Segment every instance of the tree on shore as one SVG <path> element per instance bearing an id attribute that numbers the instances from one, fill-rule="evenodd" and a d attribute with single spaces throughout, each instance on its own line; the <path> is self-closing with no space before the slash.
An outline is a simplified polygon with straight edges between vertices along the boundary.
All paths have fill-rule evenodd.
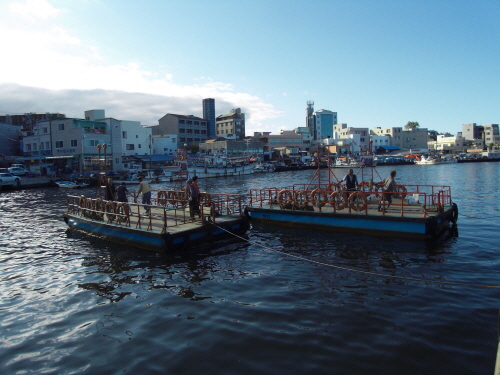
<path id="1" fill-rule="evenodd" d="M 409 121 L 405 126 L 405 130 L 411 130 L 419 128 L 420 126 L 418 122 L 413 122 Z"/>

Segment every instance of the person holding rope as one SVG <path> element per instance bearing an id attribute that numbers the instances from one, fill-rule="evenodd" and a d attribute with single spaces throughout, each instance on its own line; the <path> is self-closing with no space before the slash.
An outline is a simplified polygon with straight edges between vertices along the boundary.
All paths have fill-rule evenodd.
<path id="1" fill-rule="evenodd" d="M 382 208 L 382 202 L 387 201 L 388 203 L 386 207 L 386 208 L 390 208 L 389 207 L 392 202 L 392 193 L 396 193 L 397 187 L 395 180 L 396 172 L 395 170 L 394 170 L 390 172 L 390 176 L 383 180 L 384 181 L 379 182 L 379 184 L 383 184 L 382 190 L 382 194 L 380 203 L 378 207 L 378 211 L 381 212 L 385 212 L 385 209 Z"/>

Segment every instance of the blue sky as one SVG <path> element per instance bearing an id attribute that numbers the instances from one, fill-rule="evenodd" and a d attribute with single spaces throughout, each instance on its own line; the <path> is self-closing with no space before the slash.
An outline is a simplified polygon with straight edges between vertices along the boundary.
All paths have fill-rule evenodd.
<path id="1" fill-rule="evenodd" d="M 270 131 L 274 134 L 305 125 L 306 101 L 313 100 L 316 108 L 337 111 L 339 121 L 354 127 L 382 127 L 403 126 L 409 121 L 418 121 L 421 127 L 456 134 L 464 123 L 492 124 L 500 122 L 499 88 L 500 84 L 500 1 L 421 0 L 417 1 L 337 0 L 240 1 L 100 0 L 1 0 L 0 38 L 3 52 L 0 62 L 0 113 L 61 112 L 70 117 L 83 117 L 84 111 L 90 109 L 106 109 L 106 116 L 153 125 L 166 113 L 202 115 L 202 98 L 214 97 L 218 116 L 238 107 L 247 115 L 247 136 L 256 131 Z"/>

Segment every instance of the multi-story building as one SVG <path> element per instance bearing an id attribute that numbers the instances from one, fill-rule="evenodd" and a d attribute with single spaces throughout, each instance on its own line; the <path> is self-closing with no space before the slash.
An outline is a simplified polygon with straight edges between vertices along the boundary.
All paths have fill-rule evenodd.
<path id="1" fill-rule="evenodd" d="M 493 145 L 498 145 L 500 142 L 499 124 L 479 125 L 475 123 L 471 123 L 469 124 L 462 124 L 462 135 L 466 140 L 469 144 L 477 146 L 482 142 L 482 148 L 490 147 Z"/>
<path id="2" fill-rule="evenodd" d="M 352 153 L 365 153 L 370 150 L 370 132 L 368 128 L 359 128 L 349 127 L 344 123 L 336 124 L 332 127 L 334 132 L 333 137 L 336 140 L 346 140 L 345 144 L 348 144 L 350 149 L 349 152 Z M 352 142 L 348 142 L 349 138 Z"/>
<path id="3" fill-rule="evenodd" d="M 428 141 L 428 147 L 429 151 L 433 151 L 438 152 L 444 154 L 456 154 L 468 151 L 467 150 L 467 145 L 464 136 L 453 136 L 437 135 L 436 140 L 432 140 Z"/>
<path id="4" fill-rule="evenodd" d="M 179 151 L 177 140 L 177 135 L 168 134 L 161 136 L 152 136 L 153 144 L 153 154 L 158 155 L 165 155 L 176 156 Z"/>
<path id="5" fill-rule="evenodd" d="M 313 140 L 319 140 L 329 138 L 333 138 L 334 125 L 338 124 L 337 123 L 337 113 L 324 109 L 313 112 Z"/>
<path id="6" fill-rule="evenodd" d="M 207 138 L 209 139 L 216 138 L 217 134 L 216 133 L 216 125 L 215 104 L 215 100 L 211 98 L 203 99 L 203 117 L 207 122 Z"/>
<path id="7" fill-rule="evenodd" d="M 314 136 L 316 132 L 314 125 L 314 120 L 313 116 L 314 110 L 314 101 L 307 101 L 306 116 L 306 126 L 309 130 L 311 136 L 313 140 L 315 140 Z"/>
<path id="8" fill-rule="evenodd" d="M 26 114 L 12 115 L 7 114 L 0 116 L 0 123 L 20 126 L 24 130 L 28 131 L 32 130 L 36 123 L 42 121 L 49 120 L 53 118 L 63 118 L 67 117 L 63 114 L 57 113 L 46 113 L 42 114 L 36 113 L 24 113 Z"/>
<path id="9" fill-rule="evenodd" d="M 153 126 L 151 127 L 153 136 L 164 136 L 168 135 L 176 138 L 177 144 L 177 149 L 184 149 L 185 147 L 189 147 L 194 144 L 198 145 L 200 143 L 204 142 L 208 139 L 207 120 L 191 115 L 167 114 L 160 119 L 159 120 L 159 125 Z"/>
<path id="10" fill-rule="evenodd" d="M 428 136 L 428 132 L 426 128 L 416 128 L 409 130 L 404 130 L 400 127 L 383 128 L 377 127 L 371 130 L 371 134 L 377 136 L 386 136 L 390 137 L 390 146 L 394 146 L 403 149 L 427 149 Z M 376 149 L 375 144 L 374 142 L 374 146 Z"/>
<path id="11" fill-rule="evenodd" d="M 236 140 L 241 140 L 245 138 L 245 114 L 241 112 L 241 108 L 237 108 L 231 110 L 229 114 L 217 116 L 216 121 L 216 127 L 217 137 L 221 137 L 224 138 L 234 134 Z"/>
<path id="12" fill-rule="evenodd" d="M 246 140 L 209 140 L 206 142 L 200 144 L 200 152 L 205 153 L 212 153 L 225 154 L 229 157 L 242 157 L 261 156 L 264 151 L 264 146 L 262 141 L 255 139 L 248 139 Z"/>

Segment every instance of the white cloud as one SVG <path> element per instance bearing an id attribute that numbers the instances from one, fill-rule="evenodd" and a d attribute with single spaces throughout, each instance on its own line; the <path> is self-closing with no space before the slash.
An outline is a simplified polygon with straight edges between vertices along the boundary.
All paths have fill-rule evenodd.
<path id="1" fill-rule="evenodd" d="M 37 19 L 46 19 L 57 16 L 61 11 L 55 8 L 45 0 L 27 0 L 23 2 L 17 2 L 9 5 L 10 10 L 17 15 L 23 18 L 28 19 L 33 21 Z"/>
<path id="2" fill-rule="evenodd" d="M 29 25 L 21 23 L 0 24 L 0 33 L 4 38 L 3 48 L 16 59 L 0 59 L 0 81 L 2 92 L 7 89 L 20 101 L 9 100 L 7 108 L 0 109 L 11 113 L 38 112 L 62 112 L 69 116 L 83 116 L 83 111 L 94 108 L 103 108 L 107 110 L 107 115 L 126 120 L 139 120 L 146 124 L 157 123 L 158 119 L 168 112 L 201 115 L 201 100 L 208 97 L 215 98 L 217 114 L 228 113 L 231 108 L 241 108 L 246 114 L 248 133 L 260 130 L 265 122 L 284 115 L 270 104 L 255 96 L 245 93 L 238 92 L 232 84 L 214 81 L 211 77 L 200 77 L 192 80 L 197 84 L 187 84 L 177 83 L 171 73 L 147 71 L 136 61 L 114 64 L 108 63 L 108 57 L 101 54 L 99 48 L 89 45 L 63 28 L 51 23 L 37 23 Z M 57 16 L 60 12 L 44 0 L 28 0 L 24 3 L 11 4 L 11 10 L 23 15 L 43 19 Z M 70 93 L 69 98 L 63 96 Z"/>

